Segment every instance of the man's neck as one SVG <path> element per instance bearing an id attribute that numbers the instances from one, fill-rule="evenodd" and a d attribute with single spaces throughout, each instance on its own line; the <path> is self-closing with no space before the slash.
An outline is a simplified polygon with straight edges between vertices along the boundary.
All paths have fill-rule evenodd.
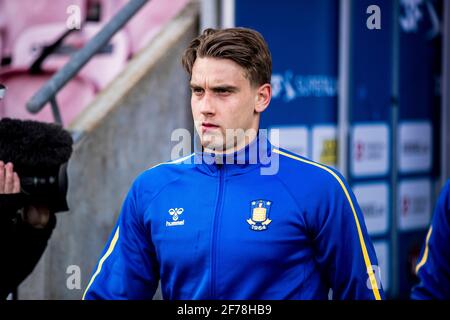
<path id="1" fill-rule="evenodd" d="M 250 144 L 256 139 L 258 134 L 258 130 L 254 131 L 256 132 L 248 136 L 246 136 L 237 144 L 225 149 L 226 150 L 216 150 L 205 148 L 203 148 L 204 152 L 218 154 L 223 154 L 223 155 L 236 153 L 237 152 L 243 149 Z"/>

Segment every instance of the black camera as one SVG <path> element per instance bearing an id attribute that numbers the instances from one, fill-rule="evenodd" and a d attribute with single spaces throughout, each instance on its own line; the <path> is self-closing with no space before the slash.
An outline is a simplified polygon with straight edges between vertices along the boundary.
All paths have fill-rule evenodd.
<path id="1" fill-rule="evenodd" d="M 6 163 L 11 162 L 20 179 L 21 187 L 21 193 L 14 198 L 21 200 L 24 206 L 30 204 L 47 206 L 53 212 L 69 211 L 66 197 L 68 189 L 68 177 L 67 172 L 68 162 L 72 153 L 72 147 L 73 141 L 71 135 L 59 125 L 35 121 L 4 118 L 0 120 L 0 160 Z"/>
<path id="2" fill-rule="evenodd" d="M 67 198 L 68 183 L 67 168 L 68 163 L 63 163 L 56 173 L 43 176 L 24 176 L 20 177 L 21 189 L 21 193 L 27 197 L 29 203 L 38 204 L 46 204 L 53 212 L 68 211 L 69 209 L 66 198 Z"/>

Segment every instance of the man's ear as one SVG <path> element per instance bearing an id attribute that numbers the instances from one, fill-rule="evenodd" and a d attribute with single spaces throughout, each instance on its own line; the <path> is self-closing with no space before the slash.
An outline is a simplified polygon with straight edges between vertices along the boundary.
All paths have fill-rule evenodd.
<path id="1" fill-rule="evenodd" d="M 266 83 L 266 84 L 260 86 L 257 90 L 256 102 L 255 107 L 255 112 L 258 113 L 262 113 L 268 106 L 271 100 L 272 94 L 272 89 L 270 84 Z"/>

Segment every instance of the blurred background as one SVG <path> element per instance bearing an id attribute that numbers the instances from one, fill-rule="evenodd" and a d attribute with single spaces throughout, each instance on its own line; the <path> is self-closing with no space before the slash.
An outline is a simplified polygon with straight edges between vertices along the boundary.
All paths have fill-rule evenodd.
<path id="1" fill-rule="evenodd" d="M 193 131 L 188 79 L 180 64 L 181 54 L 192 38 L 205 28 L 242 26 L 257 29 L 268 42 L 273 58 L 273 100 L 262 118 L 262 128 L 280 130 L 280 146 L 317 161 L 337 168 L 348 180 L 358 200 L 378 256 L 383 285 L 389 298 L 406 299 L 416 279 L 414 270 L 429 224 L 437 195 L 450 173 L 450 2 L 443 0 L 277 0 L 57 0 L 0 0 L 0 83 L 6 87 L 5 97 L 0 102 L 0 116 L 60 123 L 71 132 L 75 140 L 75 151 L 69 166 L 69 212 L 58 215 L 58 223 L 45 254 L 33 273 L 19 288 L 15 297 L 19 299 L 80 299 L 99 256 L 116 220 L 126 193 L 135 177 L 145 169 L 171 158 L 174 143 L 172 132 L 180 127 Z"/>

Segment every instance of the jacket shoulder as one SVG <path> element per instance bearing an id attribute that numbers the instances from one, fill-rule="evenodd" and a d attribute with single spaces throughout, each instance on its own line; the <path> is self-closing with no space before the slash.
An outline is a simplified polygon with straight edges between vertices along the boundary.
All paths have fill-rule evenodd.
<path id="1" fill-rule="evenodd" d="M 344 177 L 335 169 L 326 165 L 311 160 L 281 148 L 273 148 L 272 152 L 279 154 L 279 172 L 277 176 L 292 193 L 303 200 L 307 198 L 311 201 L 315 199 L 320 202 L 331 197 L 350 197 L 352 193 L 350 188 Z"/>
<path id="2" fill-rule="evenodd" d="M 156 193 L 167 185 L 179 179 L 181 175 L 187 172 L 192 166 L 192 161 L 193 153 L 191 155 L 171 161 L 160 163 L 155 165 L 144 171 L 138 175 L 133 184 L 133 189 L 139 192 L 145 191 L 147 192 Z"/>
<path id="3" fill-rule="evenodd" d="M 281 176 L 285 176 L 289 180 L 301 179 L 302 183 L 314 184 L 315 183 L 321 184 L 324 182 L 339 182 L 339 180 L 344 180 L 343 176 L 335 169 L 331 167 L 304 157 L 282 148 L 273 148 L 272 152 L 279 155 L 280 170 Z"/>

